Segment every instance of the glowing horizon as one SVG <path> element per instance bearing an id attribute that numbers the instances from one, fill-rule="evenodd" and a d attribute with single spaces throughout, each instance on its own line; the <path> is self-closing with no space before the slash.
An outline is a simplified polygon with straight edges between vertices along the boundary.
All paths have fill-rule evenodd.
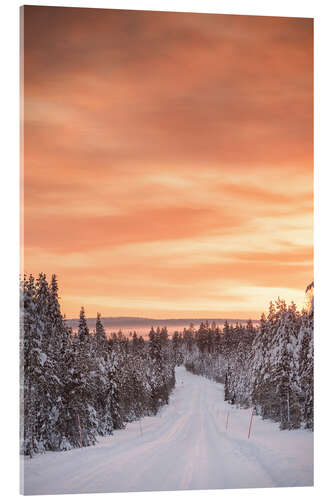
<path id="1" fill-rule="evenodd" d="M 278 296 L 303 308 L 306 287 L 313 279 L 313 19 L 308 19 L 25 6 L 24 15 L 24 207 L 24 272 L 36 275 L 41 272 L 58 275 L 63 314 L 76 319 L 83 304 L 87 316 L 137 316 L 165 319 L 234 317 L 238 319 L 257 319 Z"/>

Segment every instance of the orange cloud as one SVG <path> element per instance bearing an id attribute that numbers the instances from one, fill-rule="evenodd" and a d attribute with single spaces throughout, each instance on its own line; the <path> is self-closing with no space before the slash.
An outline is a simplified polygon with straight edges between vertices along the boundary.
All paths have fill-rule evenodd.
<path id="1" fill-rule="evenodd" d="M 276 292 L 292 297 L 301 305 L 304 288 L 312 278 L 313 108 L 313 23 L 311 19 L 169 13 L 25 6 L 24 11 L 24 267 L 27 272 L 58 272 L 62 292 L 63 310 L 73 316 L 82 303 L 91 316 L 103 305 L 103 314 L 168 315 L 184 316 L 217 315 L 257 316 Z M 257 306 L 249 295 L 259 296 Z"/>

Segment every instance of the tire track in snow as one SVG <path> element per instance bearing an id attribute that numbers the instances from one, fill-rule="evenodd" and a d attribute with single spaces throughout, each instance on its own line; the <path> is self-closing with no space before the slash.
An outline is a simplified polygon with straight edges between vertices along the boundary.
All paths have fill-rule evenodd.
<path id="1" fill-rule="evenodd" d="M 139 421 L 129 423 L 125 429 L 116 431 L 112 436 L 100 438 L 96 446 L 64 452 L 50 452 L 32 459 L 25 458 L 25 494 L 85 493 L 193 489 L 210 489 L 304 485 L 311 485 L 313 481 L 312 446 L 312 435 L 304 431 L 292 431 L 288 434 L 278 431 L 275 424 L 256 418 L 254 437 L 247 441 L 249 411 L 233 409 L 224 401 L 223 386 L 207 379 L 187 372 L 183 366 L 176 369 L 176 386 L 170 396 L 169 404 L 161 408 L 157 415 L 145 417 L 141 420 L 144 435 L 140 435 Z M 225 414 L 231 410 L 230 428 L 225 433 Z M 289 441 L 297 443 L 294 448 Z"/>

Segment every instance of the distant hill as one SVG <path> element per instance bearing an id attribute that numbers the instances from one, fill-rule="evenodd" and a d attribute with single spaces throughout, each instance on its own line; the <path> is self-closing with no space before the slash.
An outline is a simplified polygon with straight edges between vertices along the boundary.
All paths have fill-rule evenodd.
<path id="1" fill-rule="evenodd" d="M 158 319 L 138 317 L 106 317 L 102 319 L 104 327 L 109 331 L 117 331 L 122 330 L 127 331 L 130 329 L 134 330 L 135 328 L 140 329 L 161 326 L 173 327 L 175 329 L 182 329 L 192 324 L 197 327 L 202 321 L 214 322 L 218 325 L 223 325 L 226 320 L 233 324 L 237 322 L 241 324 L 246 324 L 247 320 L 231 318 L 204 318 Z M 71 319 L 67 319 L 67 324 L 75 330 L 78 326 L 79 320 L 78 318 L 73 318 Z M 95 328 L 96 318 L 87 318 L 88 327 L 91 329 Z M 254 324 L 258 324 L 259 320 L 252 320 Z"/>

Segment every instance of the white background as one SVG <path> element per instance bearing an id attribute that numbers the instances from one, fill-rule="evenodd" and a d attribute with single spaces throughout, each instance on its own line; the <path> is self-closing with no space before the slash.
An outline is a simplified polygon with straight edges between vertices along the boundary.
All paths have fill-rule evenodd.
<path id="1" fill-rule="evenodd" d="M 96 499 L 109 497 L 115 500 L 166 499 L 170 497 L 183 500 L 194 499 L 246 499 L 280 499 L 282 495 L 287 499 L 330 498 L 333 490 L 332 428 L 333 424 L 332 399 L 332 367 L 333 363 L 332 340 L 333 332 L 331 312 L 333 305 L 332 241 L 333 225 L 333 184 L 332 180 L 333 156 L 332 96 L 333 82 L 333 24 L 331 0 L 314 1 L 230 0 L 186 0 L 78 1 L 40 1 L 36 0 L 25 4 L 83 7 L 92 7 L 199 12 L 306 17 L 315 17 L 315 276 L 316 286 L 315 305 L 316 309 L 315 340 L 315 487 L 260 490 L 232 490 L 144 493 L 92 495 L 69 495 L 65 496 L 78 500 L 82 498 Z M 1 279 L 0 284 L 1 324 L 1 400 L 0 455 L 2 459 L 0 489 L 3 499 L 19 498 L 19 432 L 18 377 L 19 301 L 18 292 L 19 260 L 19 96 L 19 10 L 20 2 L 16 0 L 5 0 L 1 5 L 0 17 L 1 23 L 1 57 L 0 61 L 1 73 L 1 183 L 1 245 Z"/>

